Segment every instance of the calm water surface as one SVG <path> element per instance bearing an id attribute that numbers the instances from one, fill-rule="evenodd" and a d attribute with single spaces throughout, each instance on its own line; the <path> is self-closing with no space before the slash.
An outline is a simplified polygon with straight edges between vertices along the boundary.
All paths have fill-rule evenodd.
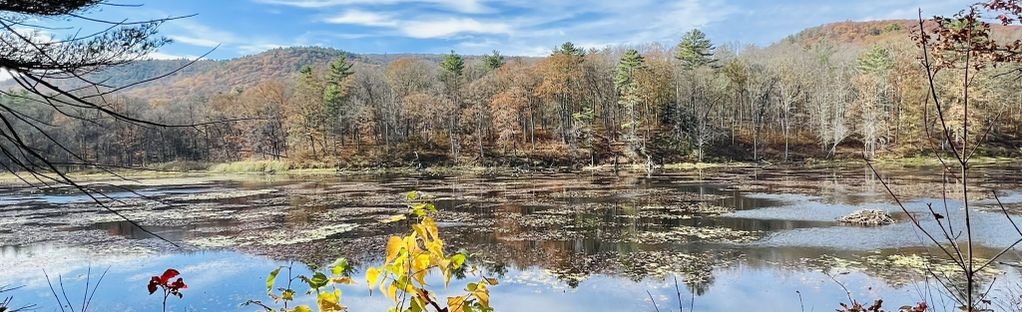
<path id="1" fill-rule="evenodd" d="M 653 174 L 589 174 L 544 173 L 466 177 L 390 176 L 354 177 L 196 177 L 92 185 L 110 195 L 109 205 L 180 245 L 180 249 L 156 239 L 90 203 L 88 198 L 65 189 L 32 190 L 15 186 L 2 187 L 0 199 L 0 285 L 25 286 L 9 293 L 17 304 L 37 304 L 40 311 L 59 311 L 43 272 L 55 280 L 60 275 L 73 302 L 81 300 L 87 278 L 93 283 L 103 270 L 108 270 L 89 309 L 95 311 L 154 311 L 161 300 L 146 294 L 148 278 L 170 267 L 180 270 L 189 286 L 183 300 L 172 300 L 173 311 L 256 311 L 239 305 L 250 299 L 265 299 L 265 275 L 288 260 L 322 265 L 344 255 L 363 268 L 379 264 L 384 242 L 389 235 L 403 232 L 407 225 L 378 222 L 403 210 L 403 193 L 415 189 L 437 196 L 441 230 L 452 249 L 463 248 L 479 255 L 484 273 L 502 281 L 490 291 L 497 311 L 655 311 L 649 293 L 662 310 L 678 310 L 677 277 L 685 306 L 694 305 L 696 311 L 772 310 L 776 311 L 829 311 L 848 299 L 839 281 L 860 301 L 884 298 L 891 308 L 924 300 L 951 307 L 935 287 L 927 287 L 918 263 L 943 264 L 880 185 L 864 168 L 790 169 L 733 168 Z M 975 220 L 979 255 L 989 257 L 1019 237 L 988 194 L 994 189 L 1012 214 L 1022 212 L 1022 169 L 1003 166 L 976 169 Z M 925 217 L 927 202 L 944 211 L 940 177 L 927 168 L 883 168 L 884 174 L 913 214 Z M 839 224 L 836 218 L 862 208 L 887 209 L 899 222 L 870 228 Z M 356 286 L 345 288 L 343 301 L 354 311 L 383 311 L 389 299 Z M 995 295 L 1002 299 L 1018 294 L 1019 272 L 1005 264 L 983 280 L 994 281 Z M 947 204 L 948 219 L 960 219 L 962 202 L 952 199 Z M 1017 263 L 1017 250 L 1008 253 L 1003 262 Z M 449 293 L 457 293 L 467 280 L 453 283 Z"/>

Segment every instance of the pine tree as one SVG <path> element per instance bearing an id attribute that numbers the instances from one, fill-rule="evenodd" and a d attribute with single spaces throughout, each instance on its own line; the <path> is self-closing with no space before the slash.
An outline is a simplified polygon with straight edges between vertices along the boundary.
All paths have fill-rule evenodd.
<path id="1" fill-rule="evenodd" d="M 580 48 L 576 47 L 572 42 L 569 41 L 564 43 L 559 47 L 554 49 L 554 54 L 559 54 L 579 56 L 585 56 L 585 51 Z"/>
<path id="2" fill-rule="evenodd" d="M 330 64 L 330 70 L 327 77 L 326 85 L 323 96 L 324 104 L 327 110 L 331 115 L 335 115 L 340 108 L 341 102 L 346 95 L 345 80 L 355 73 L 352 69 L 353 64 L 348 62 L 345 57 L 340 57 Z"/>
<path id="3" fill-rule="evenodd" d="M 694 29 L 684 35 L 681 42 L 677 45 L 675 58 L 682 62 L 682 66 L 687 69 L 693 69 L 699 67 L 708 65 L 712 66 L 717 60 L 713 58 L 715 48 L 711 42 L 704 33 L 697 29 Z"/>
<path id="4" fill-rule="evenodd" d="M 644 67 L 645 67 L 645 59 L 637 50 L 629 49 L 625 53 L 619 62 L 615 76 L 614 83 L 619 92 L 623 89 L 632 86 L 634 82 L 635 71 Z"/>
<path id="5" fill-rule="evenodd" d="M 878 46 L 874 46 L 863 54 L 858 60 L 858 64 L 857 68 L 861 73 L 868 74 L 883 74 L 894 68 L 894 61 L 890 51 L 885 48 Z"/>
<path id="6" fill-rule="evenodd" d="M 348 95 L 348 78 L 354 74 L 352 68 L 353 64 L 347 61 L 346 57 L 341 57 L 331 62 L 326 81 L 326 85 L 323 91 L 323 102 L 325 117 L 325 122 L 330 132 L 342 138 L 344 128 L 342 112 L 344 111 L 343 105 Z"/>
<path id="7" fill-rule="evenodd" d="M 505 60 L 504 56 L 500 54 L 498 50 L 494 50 L 491 55 L 483 56 L 483 63 L 485 67 L 488 71 L 493 71 L 500 68 L 505 64 Z"/>
<path id="8" fill-rule="evenodd" d="M 615 89 L 618 91 L 620 105 L 624 108 L 627 120 L 621 127 L 625 130 L 625 140 L 629 142 L 632 151 L 638 154 L 646 154 L 643 145 L 639 143 L 637 131 L 639 127 L 639 120 L 637 107 L 640 101 L 640 97 L 635 79 L 638 71 L 646 68 L 645 59 L 635 49 L 629 49 L 622 57 L 618 64 L 614 80 Z"/>
<path id="9" fill-rule="evenodd" d="M 440 66 L 444 71 L 445 73 L 455 77 L 459 77 L 463 74 L 464 68 L 464 61 L 463 57 L 457 54 L 452 50 L 451 53 L 445 56 Z"/>

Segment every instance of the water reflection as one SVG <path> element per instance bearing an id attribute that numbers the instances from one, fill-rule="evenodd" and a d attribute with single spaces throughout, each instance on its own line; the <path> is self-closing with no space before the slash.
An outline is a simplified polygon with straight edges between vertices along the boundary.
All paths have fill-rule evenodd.
<path id="1" fill-rule="evenodd" d="M 91 308 L 97 311 L 150 311 L 160 309 L 160 298 L 150 297 L 145 289 L 147 277 L 168 267 L 178 268 L 190 286 L 183 299 L 170 301 L 171 308 L 176 311 L 251 311 L 255 309 L 239 305 L 249 299 L 264 299 L 266 274 L 282 263 L 266 258 L 231 252 L 202 252 L 155 256 L 143 256 L 127 260 L 93 259 L 92 274 L 109 266 L 110 271 L 97 292 Z M 492 301 L 497 311 L 654 311 L 646 291 L 650 292 L 661 310 L 674 310 L 678 303 L 673 277 L 632 279 L 614 275 L 593 274 L 582 280 L 566 281 L 555 272 L 537 267 L 522 268 L 507 266 L 487 269 L 502 270 L 500 285 L 491 289 Z M 770 311 L 800 311 L 803 304 L 806 311 L 824 311 L 832 309 L 847 295 L 827 274 L 811 270 L 787 270 L 768 265 L 743 262 L 731 267 L 713 270 L 713 281 L 693 283 L 685 275 L 678 278 L 687 310 L 694 294 L 694 311 L 725 311 L 748 310 L 751 306 Z M 838 276 L 839 281 L 849 286 L 854 298 L 876 298 L 881 296 L 893 306 L 897 303 L 914 303 L 924 299 L 921 284 L 914 282 L 892 286 L 864 273 L 852 273 Z M 12 293 L 18 303 L 38 303 L 43 311 L 57 309 L 45 281 L 29 280 L 11 280 L 27 286 Z M 377 292 L 372 295 L 360 286 L 344 288 L 344 302 L 354 311 L 376 311 L 390 303 Z M 63 276 L 69 295 L 81 294 L 88 268 L 70 269 L 48 268 L 50 274 Z M 458 293 L 457 286 L 436 293 L 440 296 Z M 467 281 L 455 281 L 451 285 L 462 285 Z M 1006 278 L 1018 278 L 1017 271 Z M 802 294 L 803 303 L 799 301 L 798 293 Z"/>
<path id="2" fill-rule="evenodd" d="M 492 291 L 498 310 L 619 311 L 653 310 L 645 291 L 650 290 L 661 307 L 677 304 L 672 276 L 679 276 L 685 288 L 698 296 L 696 306 L 699 311 L 721 311 L 734 309 L 799 310 L 796 290 L 802 293 L 808 309 L 831 309 L 845 295 L 826 274 L 841 274 L 842 281 L 865 301 L 881 295 L 889 302 L 914 303 L 922 298 L 915 290 L 922 279 L 912 267 L 891 268 L 906 256 L 931 254 L 910 224 L 903 222 L 876 228 L 846 226 L 834 221 L 840 216 L 861 208 L 879 208 L 905 219 L 878 188 L 877 181 L 860 168 L 814 169 L 728 169 L 652 175 L 570 174 L 458 177 L 385 176 L 381 177 L 334 177 L 204 182 L 200 185 L 163 185 L 138 189 L 175 205 L 167 207 L 134 202 L 118 208 L 153 231 L 201 252 L 184 252 L 160 246 L 153 237 L 85 202 L 15 189 L 0 198 L 0 284 L 26 284 L 16 297 L 44 304 L 50 302 L 39 279 L 43 269 L 79 279 L 85 268 L 111 266 L 111 285 L 96 296 L 106 311 L 131 307 L 150 311 L 157 302 L 143 295 L 145 278 L 170 266 L 180 269 L 193 286 L 180 306 L 198 310 L 231 311 L 247 299 L 261 299 L 266 273 L 287 258 L 316 264 L 343 255 L 363 265 L 377 263 L 387 236 L 407 229 L 405 225 L 377 222 L 401 211 L 402 193 L 415 189 L 437 194 L 442 230 L 452 248 L 471 250 L 487 261 L 486 269 L 507 281 Z M 895 188 L 903 193 L 913 213 L 921 213 L 939 184 L 921 169 L 897 169 L 888 172 Z M 977 236 L 980 257 L 988 257 L 1010 242 L 1011 227 L 997 211 L 977 212 L 973 217 L 984 231 Z M 983 168 L 979 180 L 1005 190 L 1001 199 L 1010 204 L 1022 202 L 1018 179 L 997 180 L 1005 168 Z M 354 311 L 376 310 L 385 300 L 356 289 L 344 294 Z M 959 203 L 950 203 L 951 219 L 958 217 Z M 1011 279 L 1018 273 L 1004 268 Z"/>

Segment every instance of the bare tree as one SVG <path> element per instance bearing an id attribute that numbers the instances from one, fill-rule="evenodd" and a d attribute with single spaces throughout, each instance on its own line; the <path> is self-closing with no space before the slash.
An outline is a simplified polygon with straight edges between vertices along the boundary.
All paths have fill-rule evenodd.
<path id="1" fill-rule="evenodd" d="M 110 85 L 103 81 L 94 80 L 91 75 L 114 67 L 142 59 L 171 41 L 158 35 L 158 27 L 164 22 L 183 17 L 175 17 L 137 21 L 127 20 L 114 21 L 93 18 L 85 15 L 90 9 L 105 6 L 124 6 L 100 0 L 54 0 L 16 1 L 0 1 L 0 67 L 7 71 L 23 92 L 4 90 L 0 91 L 6 97 L 25 100 L 36 107 L 44 107 L 64 117 L 94 124 L 97 117 L 107 117 L 142 127 L 195 127 L 197 124 L 165 124 L 143 119 L 121 109 L 110 99 L 119 91 L 174 74 L 183 67 L 158 76 L 118 85 Z M 97 204 L 134 225 L 138 224 L 104 204 L 100 199 L 115 200 L 103 194 L 77 183 L 54 161 L 36 146 L 27 143 L 25 129 L 16 127 L 16 123 L 27 125 L 33 135 L 44 137 L 72 159 L 71 164 L 97 167 L 112 173 L 106 167 L 88 160 L 66 146 L 42 127 L 46 124 L 19 108 L 0 101 L 0 154 L 6 161 L 0 163 L 6 170 L 30 186 L 42 186 L 55 184 L 71 186 L 91 197 Z M 53 18 L 58 17 L 70 18 L 102 25 L 102 30 L 83 34 L 80 28 L 64 39 L 58 39 L 49 33 L 53 28 L 32 23 L 37 18 Z M 159 235 L 140 227 L 144 231 L 162 239 Z"/>
<path id="2" fill-rule="evenodd" d="M 940 163 L 943 177 L 944 199 L 943 215 L 933 204 L 926 204 L 930 215 L 924 218 L 912 214 L 890 188 L 871 163 L 867 159 L 867 164 L 918 230 L 951 261 L 961 273 L 951 274 L 930 269 L 929 274 L 967 311 L 986 311 L 981 307 L 990 303 L 989 288 L 985 291 L 979 291 L 978 276 L 983 270 L 996 263 L 997 259 L 1022 242 L 1022 231 L 1007 212 L 995 191 L 990 192 L 1007 220 L 1017 232 L 1018 238 L 988 259 L 978 259 L 974 252 L 974 233 L 979 230 L 975 228 L 971 218 L 975 208 L 971 199 L 970 161 L 983 144 L 989 131 L 989 127 L 979 132 L 976 143 L 970 140 L 974 138 L 970 133 L 970 93 L 976 74 L 991 64 L 1022 61 L 1012 57 L 1022 55 L 1022 47 L 1015 42 L 1002 44 L 990 39 L 990 25 L 983 21 L 982 15 L 986 12 L 996 12 L 1000 14 L 1002 23 L 1007 24 L 1017 20 L 1022 13 L 1022 8 L 1017 1 L 995 0 L 985 4 L 976 4 L 950 18 L 939 17 L 934 19 L 936 26 L 929 31 L 920 11 L 916 39 L 922 51 L 922 64 L 927 78 L 929 93 L 926 105 L 932 104 L 937 116 L 939 134 L 928 133 L 930 150 Z M 951 124 L 948 105 L 938 88 L 936 77 L 941 70 L 959 77 L 962 114 L 958 115 L 962 127 L 955 128 Z M 960 189 L 951 191 L 960 193 L 964 218 L 960 220 L 945 220 L 950 213 L 947 204 L 949 181 L 953 181 Z M 923 222 L 932 218 L 940 230 L 934 230 L 924 227 Z M 950 147 L 946 152 L 936 146 L 935 140 L 949 142 Z M 965 284 L 959 284 L 955 278 L 963 279 Z"/>

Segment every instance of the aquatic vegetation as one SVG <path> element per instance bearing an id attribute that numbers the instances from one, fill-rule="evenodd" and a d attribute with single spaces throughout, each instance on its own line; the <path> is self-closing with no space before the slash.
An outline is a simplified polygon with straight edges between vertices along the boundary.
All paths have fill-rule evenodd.
<path id="1" fill-rule="evenodd" d="M 723 253 L 686 253 L 666 251 L 642 251 L 620 254 L 608 261 L 608 265 L 622 274 L 637 281 L 647 277 L 664 278 L 674 275 L 684 276 L 684 283 L 697 292 L 701 293 L 708 289 L 714 280 L 714 269 L 725 267 L 740 259 L 738 255 Z"/>
<path id="2" fill-rule="evenodd" d="M 267 173 L 269 174 L 281 172 L 285 172 L 295 167 L 292 163 L 285 161 L 236 161 L 238 162 L 224 163 L 214 165 L 208 169 L 210 172 L 223 173 Z"/>
<path id="3" fill-rule="evenodd" d="M 331 236 L 350 231 L 358 227 L 356 224 L 336 224 L 318 227 L 291 229 L 273 233 L 258 243 L 264 245 L 286 245 L 310 242 L 327 238 Z"/>
<path id="4" fill-rule="evenodd" d="M 215 192 L 210 192 L 171 197 L 167 199 L 178 201 L 204 201 L 219 200 L 240 198 L 247 197 L 270 194 L 277 190 L 272 189 L 259 189 L 255 190 L 235 190 Z"/>
<path id="5" fill-rule="evenodd" d="M 757 240 L 762 235 L 756 231 L 739 230 L 723 227 L 685 226 L 675 226 L 666 231 L 650 231 L 638 233 L 637 235 L 623 239 L 625 241 L 648 244 L 653 244 L 671 242 L 700 241 L 735 243 L 745 243 Z"/>
<path id="6" fill-rule="evenodd" d="M 162 306 L 164 312 L 167 310 L 167 299 L 171 296 L 176 296 L 179 298 L 183 298 L 182 290 L 189 287 L 184 283 L 183 278 L 178 277 L 175 281 L 171 282 L 171 279 L 180 275 L 179 271 L 171 268 L 159 276 L 152 276 L 147 286 L 150 295 L 154 294 L 157 290 L 163 290 L 163 297 Z"/>
<path id="7" fill-rule="evenodd" d="M 469 262 L 474 256 L 462 251 L 449 256 L 445 253 L 445 242 L 441 239 L 436 221 L 430 216 L 438 210 L 422 193 L 412 192 L 407 195 L 408 213 L 395 216 L 379 221 L 383 223 L 407 222 L 410 215 L 418 220 L 410 226 L 412 230 L 405 236 L 390 236 L 386 246 L 385 262 L 380 266 L 367 268 L 365 279 L 369 290 L 377 288 L 395 303 L 389 311 L 414 312 L 426 311 L 451 312 L 494 311 L 490 305 L 489 287 L 498 285 L 497 279 L 481 275 L 478 282 L 467 283 L 464 295 L 447 297 L 445 302 L 435 297 L 425 278 L 433 272 L 443 275 L 444 287 L 448 286 L 452 277 L 464 277 L 467 273 L 478 274 L 478 268 Z M 291 302 L 295 300 L 294 281 L 300 281 L 308 286 L 307 294 L 315 294 L 319 312 L 347 311 L 347 307 L 341 303 L 341 290 L 336 286 L 354 284 L 351 274 L 355 271 L 346 258 L 340 258 L 330 265 L 329 273 L 320 271 L 315 266 L 310 266 L 311 275 L 292 275 L 293 263 L 279 267 L 270 273 L 267 279 L 267 293 L 275 304 L 283 304 L 282 308 L 277 309 L 262 301 L 250 300 L 244 305 L 256 305 L 269 312 L 312 312 L 311 307 L 302 304 L 290 309 Z M 284 285 L 275 289 L 276 279 L 285 267 L 288 275 Z"/>

